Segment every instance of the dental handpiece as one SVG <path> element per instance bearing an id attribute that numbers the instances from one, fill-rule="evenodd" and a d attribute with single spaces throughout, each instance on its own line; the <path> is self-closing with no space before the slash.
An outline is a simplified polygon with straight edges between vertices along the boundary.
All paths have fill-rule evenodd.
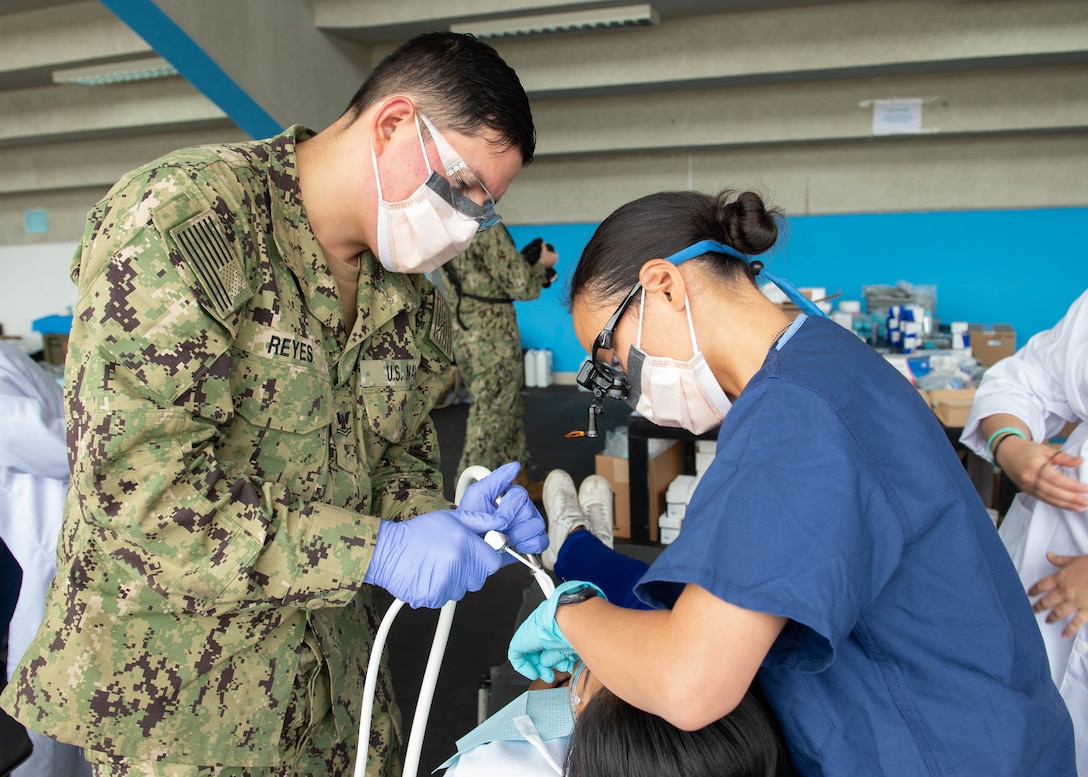
<path id="1" fill-rule="evenodd" d="M 550 598 L 555 589 L 554 583 L 546 570 L 529 557 L 522 555 L 512 548 L 506 535 L 496 530 L 491 530 L 485 534 L 484 539 L 492 548 L 501 553 L 505 552 L 527 567 L 532 571 L 533 576 L 546 598 Z"/>

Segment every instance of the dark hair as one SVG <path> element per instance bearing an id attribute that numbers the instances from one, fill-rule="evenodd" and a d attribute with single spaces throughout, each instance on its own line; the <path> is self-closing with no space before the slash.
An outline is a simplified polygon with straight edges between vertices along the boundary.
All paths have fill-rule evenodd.
<path id="1" fill-rule="evenodd" d="M 445 32 L 419 34 L 383 58 L 353 97 L 344 114 L 351 113 L 353 120 L 374 104 L 393 94 L 408 94 L 415 100 L 418 109 L 428 117 L 439 130 L 452 130 L 468 136 L 478 136 L 485 127 L 498 134 L 506 148 L 517 147 L 521 153 L 524 166 L 532 161 L 535 150 L 535 130 L 528 98 L 515 72 L 492 47 L 471 35 Z"/>
<path id="2" fill-rule="evenodd" d="M 721 242 L 747 255 L 760 255 L 776 244 L 782 221 L 782 210 L 767 207 L 758 194 L 748 191 L 740 193 L 727 189 L 715 195 L 686 191 L 661 192 L 642 197 L 618 208 L 601 223 L 583 251 L 570 282 L 568 304 L 588 290 L 606 300 L 628 291 L 637 280 L 642 265 L 653 258 L 663 258 L 704 240 Z M 744 278 L 754 282 L 756 271 L 743 261 L 724 254 L 714 253 L 694 261 L 704 262 L 725 282 L 737 282 Z"/>
<path id="3" fill-rule="evenodd" d="M 657 716 L 635 708 L 604 688 L 598 690 L 578 715 L 568 746 L 565 760 L 564 777 L 790 777 L 792 769 L 778 722 L 755 685 L 734 710 L 722 718 L 697 731 L 683 731 Z"/>

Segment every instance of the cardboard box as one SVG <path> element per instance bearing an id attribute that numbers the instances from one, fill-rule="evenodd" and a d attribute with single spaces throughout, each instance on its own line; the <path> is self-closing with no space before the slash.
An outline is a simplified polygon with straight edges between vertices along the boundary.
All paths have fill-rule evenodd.
<path id="1" fill-rule="evenodd" d="M 934 412 L 943 425 L 950 428 L 962 428 L 965 424 L 975 396 L 975 388 L 967 389 L 935 389 L 928 392 L 929 403 Z"/>
<path id="2" fill-rule="evenodd" d="M 47 363 L 55 365 L 63 365 L 67 354 L 69 336 L 72 323 L 72 315 L 52 315 L 37 319 L 32 322 L 32 330 L 41 333 L 43 345 L 43 358 Z"/>
<path id="3" fill-rule="evenodd" d="M 676 476 L 683 473 L 684 459 L 682 445 L 674 443 L 648 462 L 649 514 L 652 518 L 650 522 L 650 540 L 656 543 L 658 532 L 656 517 L 666 510 L 666 493 L 668 486 Z M 614 536 L 620 538 L 630 538 L 630 508 L 629 463 L 627 458 L 597 454 L 595 458 L 595 472 L 609 480 L 614 496 L 613 527 Z"/>
<path id="4" fill-rule="evenodd" d="M 981 500 L 988 509 L 999 507 L 1000 499 L 1000 470 L 987 460 L 980 457 L 972 451 L 966 451 L 963 457 L 965 469 Z"/>
<path id="5" fill-rule="evenodd" d="M 1011 325 L 1005 324 L 999 324 L 987 325 L 971 323 L 968 330 L 972 354 L 982 366 L 991 366 L 1000 360 L 1015 353 L 1016 349 L 1016 342 L 1015 331 Z"/>
<path id="6" fill-rule="evenodd" d="M 68 335 L 54 334 L 46 334 L 42 336 L 43 348 L 43 357 L 45 362 L 54 365 L 63 365 L 67 354 L 69 337 Z"/>
<path id="7" fill-rule="evenodd" d="M 671 544 L 677 537 L 682 527 L 683 518 L 673 517 L 666 514 L 661 514 L 657 520 L 660 536 L 660 542 L 663 544 Z"/>
<path id="8" fill-rule="evenodd" d="M 686 509 L 695 486 L 698 481 L 698 476 L 682 474 L 675 477 L 666 490 L 666 508 L 665 515 L 674 519 L 682 519 L 686 513 Z"/>

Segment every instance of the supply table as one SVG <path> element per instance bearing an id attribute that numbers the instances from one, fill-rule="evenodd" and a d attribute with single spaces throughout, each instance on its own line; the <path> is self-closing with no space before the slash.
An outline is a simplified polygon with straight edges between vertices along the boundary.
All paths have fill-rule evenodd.
<path id="1" fill-rule="evenodd" d="M 648 473 L 648 442 L 650 438 L 680 440 L 685 447 L 684 472 L 694 472 L 694 444 L 696 440 L 717 439 L 720 426 L 700 435 L 695 435 L 684 429 L 658 426 L 637 413 L 631 412 L 628 416 L 627 422 L 629 455 L 629 471 L 631 542 L 638 545 L 650 545 L 650 521 Z M 1017 490 L 1009 478 L 1002 477 L 999 482 L 1000 493 L 993 498 L 992 503 L 1003 515 Z M 950 442 L 964 457 L 965 469 L 967 465 L 966 450 L 959 441 L 963 427 L 950 427 L 942 424 Z"/>
<path id="2" fill-rule="evenodd" d="M 632 544 L 650 545 L 650 522 L 648 472 L 648 442 L 650 438 L 680 440 L 685 447 L 685 472 L 694 471 L 694 441 L 703 439 L 717 440 L 719 426 L 701 435 L 695 435 L 684 429 L 658 426 L 637 413 L 631 412 L 627 420 L 628 440 L 631 535 Z"/>

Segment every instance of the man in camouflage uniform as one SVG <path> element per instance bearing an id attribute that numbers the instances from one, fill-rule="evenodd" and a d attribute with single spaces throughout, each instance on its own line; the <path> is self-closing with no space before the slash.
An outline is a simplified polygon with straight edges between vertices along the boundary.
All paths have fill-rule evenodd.
<path id="1" fill-rule="evenodd" d="M 470 37 L 436 32 L 410 41 L 385 59 L 356 94 L 344 115 L 320 134 L 295 125 L 271 140 L 180 150 L 129 174 L 91 211 L 72 273 L 79 289 L 67 363 L 68 442 L 72 481 L 45 620 L 2 698 L 4 708 L 33 729 L 84 747 L 98 775 L 340 775 L 352 772 L 365 670 L 378 620 L 371 585 L 380 585 L 414 606 L 435 606 L 479 587 L 500 561 L 479 535 L 498 527 L 537 551 L 544 524 L 521 489 L 509 490 L 497 510 L 492 496 L 508 484 L 479 482 L 455 512 L 443 496 L 435 431 L 428 416 L 450 356 L 448 309 L 423 275 L 387 271 L 379 233 L 379 199 L 402 201 L 427 179 L 441 183 L 456 170 L 446 165 L 439 140 L 457 146 L 462 164 L 497 198 L 532 156 L 535 140 L 527 98 L 514 73 L 490 47 Z M 399 716 L 384 668 L 377 692 L 367 774 L 398 773 Z M 488 205 L 490 194 L 462 185 L 465 196 Z M 445 134 L 421 133 L 424 113 Z"/>
<path id="2" fill-rule="evenodd" d="M 524 375 L 520 335 L 513 300 L 535 300 L 555 276 L 558 257 L 553 248 L 538 238 L 519 252 L 505 227 L 500 226 L 479 234 L 468 248 L 443 267 L 450 304 L 454 311 L 453 342 L 454 357 L 473 399 L 468 415 L 465 443 L 458 472 L 476 463 L 491 469 L 509 461 L 521 461 L 521 481 L 526 483 L 530 461 L 523 422 L 524 405 L 521 395 Z"/>

